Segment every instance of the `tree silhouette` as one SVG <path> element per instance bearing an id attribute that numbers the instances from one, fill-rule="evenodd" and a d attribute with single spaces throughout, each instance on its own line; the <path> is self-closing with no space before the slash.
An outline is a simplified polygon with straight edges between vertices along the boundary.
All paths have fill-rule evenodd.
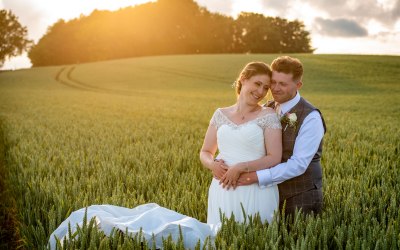
<path id="1" fill-rule="evenodd" d="M 3 9 L 0 12 L 0 67 L 3 65 L 5 60 L 11 57 L 19 55 L 24 51 L 28 49 L 32 42 L 32 41 L 27 39 L 27 31 L 26 27 L 24 27 L 18 22 L 18 18 L 10 11 L 7 11 Z"/>
<path id="2" fill-rule="evenodd" d="M 292 21 L 290 22 L 285 19 L 280 18 L 266 17 L 261 14 L 242 12 L 235 22 L 235 47 L 238 52 L 259 53 L 287 53 L 298 52 L 307 53 L 314 52 L 310 45 L 309 32 L 304 30 L 304 24 L 298 21 Z"/>
<path id="3" fill-rule="evenodd" d="M 69 64 L 129 57 L 175 54 L 224 53 L 262 53 L 311 52 L 309 33 L 304 30 L 304 25 L 298 21 L 289 22 L 285 19 L 269 17 L 252 13 L 243 13 L 236 19 L 217 13 L 212 13 L 192 0 L 159 0 L 155 2 L 151 2 L 118 10 L 114 12 L 94 10 L 89 16 L 82 16 L 67 22 L 60 20 L 49 28 L 47 32 L 29 52 L 29 56 L 34 66 Z"/>

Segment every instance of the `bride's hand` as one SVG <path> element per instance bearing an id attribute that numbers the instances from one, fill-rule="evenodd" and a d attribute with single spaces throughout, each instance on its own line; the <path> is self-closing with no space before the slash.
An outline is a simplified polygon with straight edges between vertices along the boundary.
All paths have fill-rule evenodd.
<path id="1" fill-rule="evenodd" d="M 232 186 L 234 190 L 236 188 L 238 183 L 237 182 L 242 172 L 242 170 L 239 165 L 234 165 L 229 168 L 220 180 L 220 185 L 221 183 L 224 189 L 225 187 L 229 190 Z"/>
<path id="2" fill-rule="evenodd" d="M 212 164 L 211 169 L 213 174 L 216 179 L 220 180 L 224 175 L 227 172 L 228 168 L 228 167 L 223 160 L 219 159 L 219 160 L 216 159 Z"/>

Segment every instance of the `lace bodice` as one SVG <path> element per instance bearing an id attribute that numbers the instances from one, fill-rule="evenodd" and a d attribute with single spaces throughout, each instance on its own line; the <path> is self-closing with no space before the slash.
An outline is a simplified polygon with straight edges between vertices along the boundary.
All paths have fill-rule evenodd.
<path id="1" fill-rule="evenodd" d="M 218 108 L 211 119 L 210 124 L 214 125 L 217 129 L 217 140 L 219 155 L 215 158 L 222 159 L 230 166 L 240 162 L 255 160 L 260 158 L 266 155 L 264 132 L 266 128 L 277 129 L 281 129 L 281 125 L 277 116 L 275 113 L 268 113 L 247 122 L 238 125 L 233 122 Z"/>
<path id="2" fill-rule="evenodd" d="M 236 124 L 229 119 L 220 109 L 217 109 L 214 113 L 209 123 L 213 125 L 218 129 L 223 125 L 225 124 L 233 128 L 237 129 L 244 125 L 248 124 L 249 123 L 254 123 L 256 124 L 264 130 L 265 130 L 265 128 L 277 129 L 281 129 L 281 124 L 278 117 L 276 113 L 268 113 L 266 114 L 249 121 L 241 124 Z"/>

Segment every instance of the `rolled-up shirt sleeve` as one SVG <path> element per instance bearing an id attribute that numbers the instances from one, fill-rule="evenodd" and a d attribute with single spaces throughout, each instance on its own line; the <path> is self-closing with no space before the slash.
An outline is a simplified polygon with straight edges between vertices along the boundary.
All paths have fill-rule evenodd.
<path id="1" fill-rule="evenodd" d="M 281 163 L 269 169 L 265 169 L 256 171 L 260 188 L 266 187 L 277 184 L 300 175 L 304 173 L 306 170 L 317 151 L 325 132 L 321 117 L 318 111 L 314 110 L 305 118 L 300 128 L 299 133 L 296 139 L 293 151 L 293 155 L 285 163 Z"/>

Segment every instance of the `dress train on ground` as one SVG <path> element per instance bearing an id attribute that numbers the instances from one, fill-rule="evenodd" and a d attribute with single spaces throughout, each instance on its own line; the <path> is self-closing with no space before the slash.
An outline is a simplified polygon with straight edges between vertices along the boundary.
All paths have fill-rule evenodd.
<path id="1" fill-rule="evenodd" d="M 220 225 L 209 225 L 191 217 L 186 216 L 153 203 L 148 203 L 131 209 L 112 205 L 94 205 L 87 207 L 87 223 L 94 217 L 98 228 L 103 231 L 109 237 L 113 228 L 118 229 L 125 233 L 126 231 L 130 234 L 135 234 L 142 230 L 142 234 L 151 248 L 154 239 L 157 248 L 162 248 L 163 244 L 162 239 L 167 239 L 170 234 L 175 243 L 180 238 L 179 225 L 181 229 L 185 248 L 194 249 L 199 240 L 202 248 L 208 236 L 213 243 Z M 82 227 L 86 208 L 83 208 L 73 212 L 51 235 L 49 241 L 49 245 L 51 249 L 55 249 L 57 243 L 55 236 L 62 242 L 68 235 L 68 224 L 70 224 L 72 234 L 77 231 L 77 226 Z"/>

